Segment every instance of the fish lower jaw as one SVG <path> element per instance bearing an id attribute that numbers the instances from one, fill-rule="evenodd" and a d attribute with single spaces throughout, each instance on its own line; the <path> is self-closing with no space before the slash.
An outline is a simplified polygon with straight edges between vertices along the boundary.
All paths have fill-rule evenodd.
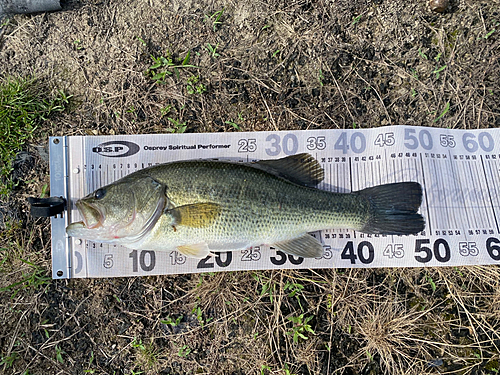
<path id="1" fill-rule="evenodd" d="M 74 232 L 81 229 L 87 229 L 87 227 L 83 221 L 79 221 L 81 222 L 77 222 L 71 223 L 69 224 L 66 229 L 66 233 L 70 236 L 77 236 L 78 234 Z"/>

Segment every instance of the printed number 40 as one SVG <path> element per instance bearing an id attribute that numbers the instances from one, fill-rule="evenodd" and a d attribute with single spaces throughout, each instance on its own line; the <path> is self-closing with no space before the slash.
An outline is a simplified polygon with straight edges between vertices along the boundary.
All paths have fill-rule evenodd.
<path id="1" fill-rule="evenodd" d="M 358 259 L 364 264 L 369 264 L 373 262 L 374 258 L 374 248 L 372 244 L 367 241 L 363 241 L 358 244 L 357 249 L 357 255 L 354 249 L 353 241 L 348 241 L 345 246 L 341 254 L 341 259 L 350 260 L 350 264 L 356 264 L 356 260 Z M 367 248 L 368 255 L 366 256 L 364 249 Z"/>

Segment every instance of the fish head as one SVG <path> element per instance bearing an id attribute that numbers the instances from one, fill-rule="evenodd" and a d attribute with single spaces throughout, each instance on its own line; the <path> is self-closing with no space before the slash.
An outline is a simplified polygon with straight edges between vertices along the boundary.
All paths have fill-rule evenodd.
<path id="1" fill-rule="evenodd" d="M 71 223 L 65 230 L 70 236 L 102 242 L 123 243 L 138 240 L 152 228 L 163 212 L 166 204 L 165 186 L 150 177 L 146 176 L 137 178 L 125 178 L 96 190 L 75 203 L 83 219 L 81 222 Z"/>

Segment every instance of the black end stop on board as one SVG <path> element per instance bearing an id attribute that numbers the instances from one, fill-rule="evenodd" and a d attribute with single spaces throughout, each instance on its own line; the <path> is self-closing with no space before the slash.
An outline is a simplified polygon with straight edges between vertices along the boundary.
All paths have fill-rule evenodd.
<path id="1" fill-rule="evenodd" d="M 59 197 L 39 198 L 29 197 L 28 202 L 30 205 L 30 212 L 33 217 L 49 217 L 56 216 L 63 213 L 66 208 L 66 201 L 63 197 Z"/>

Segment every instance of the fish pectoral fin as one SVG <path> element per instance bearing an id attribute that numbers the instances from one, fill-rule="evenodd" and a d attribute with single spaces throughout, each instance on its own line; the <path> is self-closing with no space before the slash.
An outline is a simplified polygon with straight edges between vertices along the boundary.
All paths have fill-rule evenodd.
<path id="1" fill-rule="evenodd" d="M 177 251 L 188 257 L 199 259 L 201 259 L 212 254 L 210 251 L 206 242 L 201 242 L 203 243 L 193 244 L 189 245 L 177 246 Z"/>
<path id="2" fill-rule="evenodd" d="M 270 246 L 289 254 L 306 258 L 312 258 L 321 257 L 324 252 L 323 246 L 317 239 L 306 233 L 303 236 L 289 240 L 275 243 Z"/>
<path id="3" fill-rule="evenodd" d="M 180 225 L 198 228 L 205 227 L 211 225 L 219 215 L 221 210 L 221 206 L 215 203 L 197 203 L 180 206 L 170 209 L 165 210 L 165 214 L 173 217 L 173 226 L 180 226 Z"/>
<path id="4" fill-rule="evenodd" d="M 263 160 L 253 163 L 252 166 L 300 185 L 313 187 L 319 184 L 324 178 L 324 170 L 316 159 L 307 153 L 302 153 L 279 159 L 269 160 Z"/>

